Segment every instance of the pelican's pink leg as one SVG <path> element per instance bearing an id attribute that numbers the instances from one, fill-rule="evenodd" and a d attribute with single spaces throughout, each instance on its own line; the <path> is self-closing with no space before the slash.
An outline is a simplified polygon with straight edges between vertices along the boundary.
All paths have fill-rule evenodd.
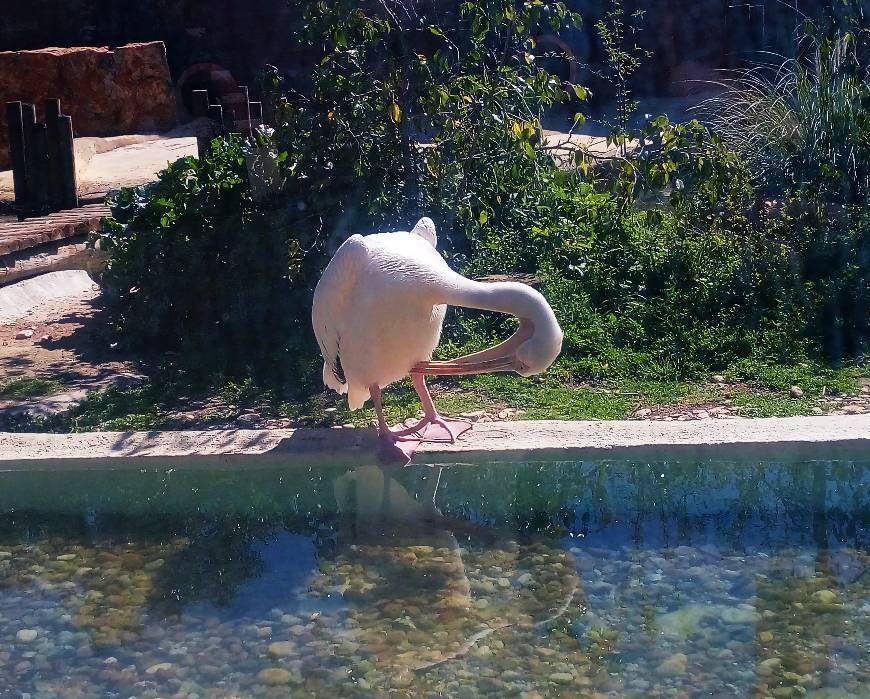
<path id="1" fill-rule="evenodd" d="M 391 431 L 386 422 L 383 411 L 381 390 L 379 386 L 373 384 L 373 385 L 369 387 L 371 398 L 375 408 L 378 421 L 378 428 L 379 436 L 391 435 Z"/>
<path id="2" fill-rule="evenodd" d="M 418 439 L 425 435 L 422 430 L 432 424 L 442 427 L 449 436 L 448 440 L 433 439 L 427 441 L 448 441 L 452 444 L 464 429 L 451 429 L 449 422 L 439 415 L 425 382 L 424 374 L 412 374 L 412 381 L 415 389 L 421 401 L 424 417 L 414 425 L 403 429 L 391 430 L 392 435 L 400 441 L 404 438 L 414 439 L 413 434 Z M 472 424 L 469 420 L 458 418 L 450 418 L 453 423 Z"/>
<path id="3" fill-rule="evenodd" d="M 369 388 L 372 401 L 376 411 L 378 422 L 378 436 L 381 443 L 379 451 L 385 461 L 391 461 L 396 460 L 406 463 L 411 459 L 401 448 L 396 445 L 397 439 L 387 424 L 383 411 L 381 391 L 379 386 L 373 384 Z"/>

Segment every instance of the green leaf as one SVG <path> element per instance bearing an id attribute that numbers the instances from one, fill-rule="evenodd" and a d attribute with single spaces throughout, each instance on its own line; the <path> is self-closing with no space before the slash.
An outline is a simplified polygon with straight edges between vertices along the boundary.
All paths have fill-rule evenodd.
<path id="1" fill-rule="evenodd" d="M 580 101 L 586 101 L 588 96 L 586 88 L 580 85 L 572 85 L 574 93 Z"/>
<path id="2" fill-rule="evenodd" d="M 479 221 L 481 225 L 485 225 L 487 222 L 488 218 L 488 214 L 486 210 L 485 209 L 480 211 L 479 217 Z"/>
<path id="3" fill-rule="evenodd" d="M 394 123 L 398 123 L 401 121 L 402 113 L 400 108 L 398 104 L 394 102 L 390 105 L 389 110 L 389 114 L 390 118 Z"/>

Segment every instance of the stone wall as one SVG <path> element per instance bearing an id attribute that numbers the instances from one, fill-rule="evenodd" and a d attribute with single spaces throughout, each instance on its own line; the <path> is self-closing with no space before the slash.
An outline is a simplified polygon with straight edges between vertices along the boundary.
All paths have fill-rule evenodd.
<path id="1" fill-rule="evenodd" d="M 294 24 L 298 18 L 297 10 L 286 0 L 149 0 L 7 0 L 0 0 L 0 50 L 38 49 L 47 46 L 116 46 L 128 43 L 160 40 L 166 44 L 170 72 L 175 81 L 193 64 L 216 63 L 230 71 L 239 84 L 253 86 L 257 75 L 267 63 L 289 67 L 302 64 L 293 40 Z"/>
<path id="2" fill-rule="evenodd" d="M 47 98 L 60 98 L 63 113 L 71 115 L 75 136 L 102 136 L 165 131 L 177 125 L 177 104 L 167 62 L 165 46 L 161 41 L 112 47 L 51 48 L 0 53 L 0 105 L 15 100 L 36 103 L 40 120 L 42 101 Z M 9 167 L 5 108 L 0 113 L 0 168 Z"/>

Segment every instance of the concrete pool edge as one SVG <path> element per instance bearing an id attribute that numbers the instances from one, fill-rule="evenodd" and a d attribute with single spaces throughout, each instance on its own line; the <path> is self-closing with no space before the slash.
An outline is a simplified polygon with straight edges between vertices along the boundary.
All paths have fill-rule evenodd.
<path id="1" fill-rule="evenodd" d="M 478 424 L 456 444 L 424 444 L 416 454 L 414 463 L 466 463 L 507 460 L 543 460 L 709 458 L 828 459 L 870 456 L 870 415 L 694 421 L 688 422 L 626 421 L 521 421 Z M 374 431 L 363 429 L 299 429 L 293 430 L 226 430 L 216 431 L 98 432 L 67 434 L 27 433 L 0 433 L 0 471 L 54 469 L 141 467 L 151 465 L 273 465 L 356 464 L 374 461 Z"/>

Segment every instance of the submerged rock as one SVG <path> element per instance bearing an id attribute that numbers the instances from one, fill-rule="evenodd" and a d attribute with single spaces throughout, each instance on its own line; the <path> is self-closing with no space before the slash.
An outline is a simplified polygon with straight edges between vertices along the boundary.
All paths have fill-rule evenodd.
<path id="1" fill-rule="evenodd" d="M 148 675 L 152 675 L 165 673 L 169 672 L 173 670 L 175 666 L 172 663 L 166 662 L 155 664 L 147 668 L 145 672 Z"/>
<path id="2" fill-rule="evenodd" d="M 838 598 L 837 594 L 835 591 L 828 589 L 825 589 L 814 592 L 812 596 L 814 601 L 823 604 L 833 604 L 837 602 Z"/>
<path id="3" fill-rule="evenodd" d="M 550 675 L 549 678 L 552 681 L 558 684 L 566 684 L 570 683 L 574 680 L 574 676 L 570 673 L 566 672 L 558 672 Z"/>
<path id="4" fill-rule="evenodd" d="M 295 643 L 284 641 L 286 642 L 274 642 L 269 645 L 267 650 L 268 654 L 274 657 L 281 657 L 293 655 L 297 652 L 297 647 Z"/>
<path id="5" fill-rule="evenodd" d="M 768 676 L 772 675 L 781 668 L 782 662 L 779 658 L 769 658 L 759 663 L 757 667 L 758 674 L 762 676 Z"/>
<path id="6" fill-rule="evenodd" d="M 677 653 L 672 655 L 659 664 L 656 670 L 657 674 L 661 676 L 678 676 L 686 673 L 688 665 L 688 657 L 682 653 Z"/>
<path id="7" fill-rule="evenodd" d="M 257 676 L 257 680 L 262 683 L 270 685 L 282 685 L 291 683 L 294 678 L 293 674 L 289 671 L 283 668 L 272 667 L 261 670 Z"/>
<path id="8" fill-rule="evenodd" d="M 692 604 L 663 615 L 658 619 L 658 627 L 665 636 L 677 638 L 685 638 L 692 635 L 698 631 L 701 623 L 704 619 L 712 615 L 712 610 L 708 605 Z"/>
<path id="9" fill-rule="evenodd" d="M 721 605 L 715 608 L 716 615 L 724 622 L 728 624 L 749 624 L 758 623 L 760 616 L 757 611 L 747 605 L 742 605 L 735 607 Z"/>

